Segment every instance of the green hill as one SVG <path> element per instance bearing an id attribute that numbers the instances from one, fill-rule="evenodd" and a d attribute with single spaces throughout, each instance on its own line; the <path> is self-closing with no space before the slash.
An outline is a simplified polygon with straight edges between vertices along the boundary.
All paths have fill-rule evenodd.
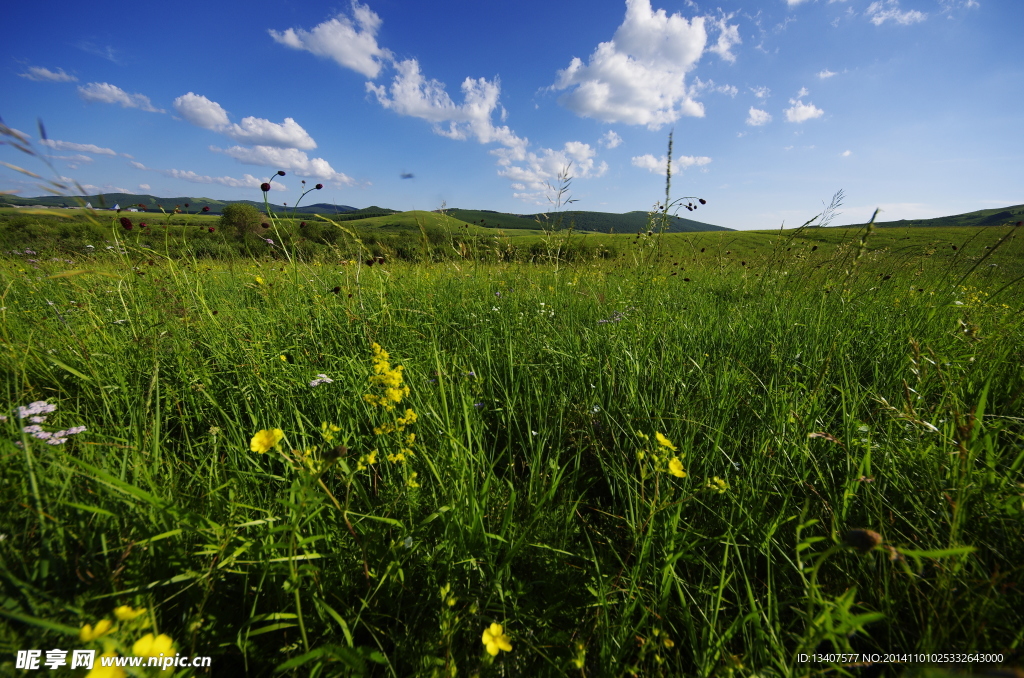
<path id="1" fill-rule="evenodd" d="M 576 230 L 606 233 L 634 233 L 649 230 L 648 218 L 650 213 L 642 211 L 634 211 L 623 214 L 585 211 L 567 211 L 559 213 L 541 213 L 520 215 L 481 210 L 449 209 L 447 213 L 459 219 L 489 228 L 500 229 L 537 229 L 550 228 L 557 225 L 564 228 L 572 224 Z M 669 232 L 697 232 L 734 230 L 675 216 L 670 218 Z"/>
<path id="2" fill-rule="evenodd" d="M 926 219 L 903 220 L 876 222 L 876 226 L 881 227 L 979 227 L 998 226 L 1024 220 L 1024 205 L 1017 205 L 1007 207 L 979 210 L 963 214 Z"/>

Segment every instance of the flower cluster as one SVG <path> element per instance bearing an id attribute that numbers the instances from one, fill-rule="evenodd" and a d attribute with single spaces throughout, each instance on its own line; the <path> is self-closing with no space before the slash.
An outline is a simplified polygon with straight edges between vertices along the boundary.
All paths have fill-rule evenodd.
<path id="1" fill-rule="evenodd" d="M 663 433 L 655 432 L 656 447 L 649 453 L 641 449 L 637 454 L 637 460 L 643 462 L 650 455 L 651 459 L 656 470 L 666 469 L 671 475 L 680 478 L 688 477 L 681 459 L 686 455 L 670 455 L 670 453 L 677 452 L 677 448 Z M 638 433 L 638 437 L 647 443 L 650 439 L 646 434 Z"/>
<path id="2" fill-rule="evenodd" d="M 400 403 L 410 392 L 409 387 L 404 384 L 402 374 L 403 366 L 399 365 L 393 368 L 390 366 L 388 353 L 375 342 L 372 346 L 373 354 L 373 369 L 374 373 L 369 379 L 371 385 L 381 390 L 384 394 L 366 394 L 362 397 L 368 404 L 380 406 L 388 411 L 394 410 L 396 404 Z"/>
<path id="3" fill-rule="evenodd" d="M 284 436 L 282 429 L 276 429 L 262 430 L 255 434 L 251 440 L 250 447 L 251 451 L 263 454 L 272 449 L 278 448 L 280 442 Z"/>
<path id="4" fill-rule="evenodd" d="M 316 378 L 310 382 L 310 386 L 313 387 L 319 386 L 320 384 L 327 383 L 333 383 L 333 380 L 329 378 L 326 374 L 318 374 Z"/>
<path id="5" fill-rule="evenodd" d="M 54 432 L 44 431 L 41 425 L 47 420 L 46 415 L 55 411 L 57 406 L 43 401 L 37 401 L 30 403 L 28 407 L 21 406 L 17 408 L 19 420 L 29 419 L 31 423 L 23 427 L 22 431 L 40 440 L 44 440 L 51 445 L 59 445 L 65 443 L 68 437 L 86 431 L 86 426 L 77 426 Z M 0 421 L 7 421 L 6 416 L 0 416 Z"/>
<path id="6" fill-rule="evenodd" d="M 131 637 L 150 626 L 150 620 L 145 615 L 147 611 L 145 608 L 134 609 L 126 604 L 113 609 L 114 616 L 121 625 L 117 627 L 112 619 L 102 619 L 94 625 L 84 623 L 79 632 L 79 640 L 86 644 L 100 641 L 104 649 L 103 658 L 118 656 L 115 650 L 122 642 L 128 648 L 126 636 Z M 132 643 L 130 654 L 139 657 L 152 657 L 173 656 L 177 653 L 172 638 L 165 634 L 157 634 L 147 632 Z M 88 676 L 106 676 L 120 678 L 127 676 L 126 672 L 117 667 L 105 667 L 98 661 Z M 111 637 L 120 636 L 120 642 L 111 642 Z M 169 667 L 163 672 L 169 672 Z"/>

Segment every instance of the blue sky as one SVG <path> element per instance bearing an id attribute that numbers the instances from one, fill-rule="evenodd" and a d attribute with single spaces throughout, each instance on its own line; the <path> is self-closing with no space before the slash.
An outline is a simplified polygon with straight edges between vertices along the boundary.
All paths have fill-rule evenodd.
<path id="1" fill-rule="evenodd" d="M 50 154 L 58 172 L 92 190 L 231 199 L 261 199 L 258 185 L 278 169 L 286 170 L 271 198 L 278 203 L 297 199 L 301 180 L 326 186 L 305 201 L 403 209 L 470 208 L 529 213 L 550 209 L 548 186 L 571 160 L 575 209 L 618 212 L 648 209 L 664 195 L 664 159 L 669 131 L 674 130 L 673 195 L 705 197 L 709 204 L 691 217 L 737 229 L 795 227 L 818 212 L 838 188 L 848 197 L 835 224 L 866 221 L 877 206 L 883 220 L 922 218 L 1024 203 L 1024 64 L 1019 37 L 1024 15 L 1020 0 L 654 0 L 485 3 L 478 0 L 419 1 L 196 3 L 74 3 L 45 15 L 25 2 L 11 6 L 0 57 L 0 117 Z M 40 196 L 39 184 L 0 166 L 0 190 Z M 45 167 L 2 145 L 0 160 L 39 171 Z M 45 123 L 50 146 L 40 146 L 36 118 Z"/>

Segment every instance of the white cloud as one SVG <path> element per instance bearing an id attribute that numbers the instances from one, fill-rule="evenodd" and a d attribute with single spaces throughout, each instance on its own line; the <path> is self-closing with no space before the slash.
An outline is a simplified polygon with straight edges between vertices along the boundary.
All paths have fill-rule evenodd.
<path id="1" fill-rule="evenodd" d="M 175 99 L 174 104 L 175 111 L 183 118 L 196 126 L 218 132 L 242 143 L 266 146 L 275 146 L 285 148 L 312 149 L 318 146 L 308 133 L 292 118 L 285 118 L 283 123 L 274 123 L 266 119 L 249 116 L 242 119 L 241 124 L 231 124 L 227 113 L 220 104 L 200 95 L 190 92 Z"/>
<path id="2" fill-rule="evenodd" d="M 653 130 L 673 122 L 683 115 L 703 117 L 703 105 L 694 100 L 685 83 L 685 75 L 694 68 L 704 50 L 707 40 L 704 17 L 696 17 L 688 21 L 677 13 L 670 16 L 662 9 L 653 11 L 649 0 L 626 0 L 627 9 L 624 20 L 610 41 L 600 43 L 586 63 L 575 57 L 566 69 L 558 71 L 556 82 L 550 88 L 557 90 L 569 90 L 558 99 L 561 104 L 578 115 L 604 121 L 643 125 Z M 729 47 L 723 47 L 719 53 L 725 59 Z M 732 44 L 727 34 L 724 44 Z"/>
<path id="3" fill-rule="evenodd" d="M 924 21 L 927 15 L 917 10 L 900 11 L 899 8 L 898 0 L 887 0 L 884 2 L 880 1 L 872 2 L 866 10 L 866 14 L 871 22 L 877 26 L 881 25 L 888 20 L 892 20 L 901 25 L 909 25 L 915 23 Z"/>
<path id="4" fill-rule="evenodd" d="M 163 113 L 162 109 L 155 108 L 151 103 L 149 98 L 141 94 L 130 94 L 116 86 L 108 83 L 98 83 L 94 82 L 77 88 L 81 99 L 90 102 L 97 102 L 113 104 L 119 104 L 125 108 L 137 108 L 144 111 Z"/>
<path id="5" fill-rule="evenodd" d="M 423 77 L 417 59 L 407 59 L 395 64 L 396 73 L 389 88 L 366 82 L 366 90 L 374 94 L 381 105 L 400 114 L 419 118 L 432 123 L 435 133 L 460 141 L 472 137 L 480 143 L 496 142 L 511 149 L 516 149 L 519 157 L 524 151 L 529 140 L 517 136 L 508 126 L 495 127 L 491 120 L 494 111 L 499 108 L 500 83 L 497 78 L 493 80 L 467 78 L 462 82 L 463 104 L 456 104 L 446 92 L 444 83 Z"/>
<path id="6" fill-rule="evenodd" d="M 53 156 L 53 158 L 58 159 L 66 160 L 75 163 L 82 163 L 86 164 L 94 162 L 94 160 L 92 157 L 81 154 L 74 154 L 76 155 L 64 156 Z"/>
<path id="7" fill-rule="evenodd" d="M 622 142 L 622 138 L 615 132 L 610 130 L 600 138 L 600 144 L 606 148 L 611 149 L 618 147 Z"/>
<path id="8" fill-rule="evenodd" d="M 211 146 L 210 149 L 216 152 L 221 152 L 243 163 L 291 171 L 300 176 L 318 178 L 345 185 L 355 184 L 354 180 L 342 173 L 335 171 L 324 158 L 309 158 L 305 152 L 295 149 L 258 145 L 251 148 L 236 146 L 224 149 Z"/>
<path id="9" fill-rule="evenodd" d="M 716 53 L 724 60 L 734 64 L 736 57 L 731 51 L 732 46 L 742 43 L 739 33 L 739 25 L 728 25 L 727 23 L 735 14 L 729 14 L 712 21 L 719 31 L 719 35 L 716 44 L 710 47 L 709 51 Z"/>
<path id="10" fill-rule="evenodd" d="M 827 69 L 824 69 L 818 73 L 818 77 L 823 80 L 832 77 L 836 75 L 836 73 L 831 71 Z"/>
<path id="11" fill-rule="evenodd" d="M 392 58 L 390 51 L 379 46 L 376 40 L 376 34 L 382 22 L 379 16 L 364 5 L 352 0 L 352 11 L 354 20 L 342 14 L 318 25 L 310 31 L 290 28 L 282 32 L 270 30 L 269 34 L 277 42 L 297 50 L 305 50 L 322 57 L 332 59 L 341 66 L 355 71 L 371 79 L 378 77 L 384 61 Z"/>
<path id="12" fill-rule="evenodd" d="M 809 91 L 804 87 L 802 87 L 799 91 L 796 96 L 797 99 L 800 99 L 804 97 L 809 95 Z"/>
<path id="13" fill-rule="evenodd" d="M 796 6 L 808 0 L 786 0 L 788 6 L 793 7 L 791 6 Z"/>
<path id="14" fill-rule="evenodd" d="M 758 98 L 763 100 L 770 96 L 770 89 L 764 86 L 760 86 L 762 87 L 750 88 L 751 92 Z"/>
<path id="15" fill-rule="evenodd" d="M 27 72 L 19 74 L 20 76 L 34 81 L 47 82 L 74 82 L 79 79 L 67 73 L 61 68 L 57 68 L 55 72 L 43 67 L 37 67 L 33 66 L 27 68 Z"/>
<path id="16" fill-rule="evenodd" d="M 152 189 L 150 185 L 145 183 L 142 183 L 138 185 L 138 186 L 140 190 L 148 191 Z"/>
<path id="17" fill-rule="evenodd" d="M 657 158 L 651 154 L 646 154 L 641 156 L 635 156 L 631 160 L 632 165 L 641 168 L 646 169 L 653 173 L 666 175 L 666 169 L 668 160 L 666 155 Z M 710 157 L 702 156 L 698 157 L 692 156 L 680 156 L 672 159 L 672 166 L 673 172 L 693 166 L 704 166 L 713 161 Z"/>
<path id="18" fill-rule="evenodd" d="M 848 157 L 853 154 L 852 153 L 850 150 L 847 150 L 840 154 L 842 158 L 843 157 Z"/>
<path id="19" fill-rule="evenodd" d="M 83 153 L 89 153 L 101 155 L 116 156 L 117 154 L 114 150 L 97 146 L 92 144 L 82 144 L 50 139 L 39 140 L 41 144 L 49 147 L 55 150 L 66 151 L 75 151 Z"/>
<path id="20" fill-rule="evenodd" d="M 512 180 L 513 196 L 525 201 L 543 205 L 552 194 L 551 184 L 557 181 L 559 175 L 564 169 L 569 168 L 569 174 L 574 178 L 592 178 L 601 176 L 609 169 L 606 162 L 595 164 L 596 151 L 586 143 L 569 141 L 559 150 L 542 148 L 539 153 L 525 152 L 519 153 L 517 149 L 501 148 L 492 151 L 499 159 L 498 163 L 501 167 L 498 174 Z"/>
<path id="21" fill-rule="evenodd" d="M 165 176 L 194 183 L 220 185 L 235 188 L 248 188 L 259 189 L 263 181 L 249 174 L 245 174 L 241 180 L 230 176 L 214 177 L 206 175 L 200 175 L 194 171 L 173 169 L 161 169 L 149 168 L 139 162 L 133 161 L 129 165 L 137 169 L 156 172 Z M 283 191 L 288 189 L 280 182 L 271 182 L 271 190 Z M 147 184 L 140 184 L 140 188 L 150 189 Z"/>
<path id="22" fill-rule="evenodd" d="M 789 99 L 792 106 L 784 111 L 788 122 L 801 123 L 811 119 L 820 117 L 824 114 L 823 110 L 816 107 L 812 104 L 806 104 L 799 100 Z"/>
<path id="23" fill-rule="evenodd" d="M 752 126 L 762 126 L 772 121 L 772 116 L 767 111 L 755 108 L 756 107 L 750 107 L 746 124 Z"/>
<path id="24" fill-rule="evenodd" d="M 191 91 L 186 94 L 178 97 L 173 102 L 174 109 L 182 118 L 194 125 L 208 130 L 217 130 L 229 126 L 229 119 L 226 111 L 216 102 L 212 101 L 204 96 L 195 94 Z"/>

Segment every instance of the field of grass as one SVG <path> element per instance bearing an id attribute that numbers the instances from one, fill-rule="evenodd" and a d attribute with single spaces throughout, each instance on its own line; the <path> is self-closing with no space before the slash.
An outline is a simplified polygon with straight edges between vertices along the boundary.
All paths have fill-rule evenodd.
<path id="1" fill-rule="evenodd" d="M 1024 665 L 1024 355 L 1021 300 L 1024 248 L 1012 229 L 805 229 L 801 231 L 646 235 L 520 235 L 512 241 L 537 244 L 533 262 L 490 256 L 503 244 L 478 238 L 479 225 L 452 229 L 439 214 L 383 217 L 297 260 L 298 230 L 255 257 L 202 258 L 176 239 L 211 237 L 206 222 L 173 223 L 147 241 L 118 227 L 90 232 L 94 248 L 57 223 L 4 225 L 0 265 L 1 369 L 5 401 L 0 440 L 0 670 L 12 673 L 15 650 L 65 648 L 140 655 L 139 639 L 150 633 L 182 654 L 213 656 L 212 670 L 176 669 L 174 675 L 417 676 L 730 676 L 878 675 L 883 663 L 799 660 L 800 653 L 975 652 L 1001 655 L 962 663 L 965 670 Z M 368 260 L 364 237 L 391 224 L 448 252 L 441 261 Z M 562 257 L 574 240 L 617 250 L 610 258 Z"/>

